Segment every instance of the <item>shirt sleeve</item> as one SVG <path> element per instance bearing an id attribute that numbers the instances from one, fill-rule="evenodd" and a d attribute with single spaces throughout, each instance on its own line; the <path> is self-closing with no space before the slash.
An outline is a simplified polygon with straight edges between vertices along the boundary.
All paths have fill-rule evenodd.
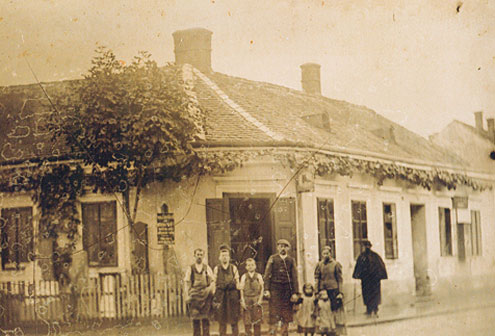
<path id="1" fill-rule="evenodd" d="M 232 265 L 234 274 L 234 278 L 237 284 L 238 282 L 239 284 L 239 273 L 237 267 L 234 265 Z"/>
<path id="2" fill-rule="evenodd" d="M 298 278 L 296 262 L 294 258 L 292 258 L 292 281 L 293 283 L 292 294 L 300 292 L 299 291 Z"/>
<path id="3" fill-rule="evenodd" d="M 245 280 L 246 274 L 244 274 L 241 276 L 240 283 L 240 289 L 243 290 L 245 285 Z"/>
<path id="4" fill-rule="evenodd" d="M 265 290 L 270 290 L 270 282 L 272 273 L 273 261 L 272 255 L 268 260 L 265 270 L 264 276 Z"/>
<path id="5" fill-rule="evenodd" d="M 191 267 L 188 267 L 185 272 L 184 281 L 186 283 L 190 283 L 191 277 Z"/>
<path id="6" fill-rule="evenodd" d="M 321 273 L 320 262 L 318 262 L 315 269 L 314 276 L 315 280 L 316 290 L 318 292 L 320 291 L 320 287 Z"/>
<path id="7" fill-rule="evenodd" d="M 206 265 L 206 271 L 208 276 L 214 281 L 215 279 L 215 277 L 211 268 L 209 265 Z"/>
<path id="8" fill-rule="evenodd" d="M 340 291 L 342 291 L 343 275 L 342 266 L 341 264 L 337 262 L 335 270 L 335 277 L 338 284 L 339 290 Z"/>
<path id="9" fill-rule="evenodd" d="M 215 281 L 216 283 L 218 272 L 218 266 L 215 266 L 213 270 L 213 281 Z"/>
<path id="10" fill-rule="evenodd" d="M 265 285 L 264 284 L 263 276 L 262 275 L 258 273 L 258 280 L 261 285 Z"/>

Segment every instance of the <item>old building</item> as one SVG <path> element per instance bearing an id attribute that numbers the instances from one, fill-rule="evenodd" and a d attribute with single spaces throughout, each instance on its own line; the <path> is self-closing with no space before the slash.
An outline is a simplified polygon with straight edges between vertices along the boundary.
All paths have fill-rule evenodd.
<path id="1" fill-rule="evenodd" d="M 321 96 L 320 81 L 320 66 L 311 62 L 301 66 L 302 91 L 230 76 L 214 72 L 211 65 L 211 32 L 204 29 L 190 29 L 174 32 L 176 63 L 183 65 L 183 76 L 192 86 L 195 97 L 207 111 L 204 117 L 205 140 L 195 145 L 199 153 L 213 161 L 234 163 L 224 173 L 192 178 L 178 183 L 156 183 L 145 190 L 137 217 L 140 227 L 138 241 L 126 226 L 126 219 L 114 195 L 86 193 L 80 200 L 81 226 L 78 247 L 86 252 L 79 255 L 74 266 L 91 277 L 110 273 L 129 274 L 133 268 L 131 254 L 138 254 L 147 272 L 178 273 L 191 262 L 193 248 L 206 248 L 210 264 L 216 264 L 219 244 L 228 243 L 232 247 L 234 259 L 241 264 L 246 257 L 255 257 L 261 271 L 270 254 L 276 252 L 276 239 L 287 238 L 292 244 L 292 252 L 297 258 L 301 282 L 313 281 L 313 273 L 322 245 L 332 245 L 336 257 L 344 266 L 345 291 L 348 298 L 359 295 L 351 273 L 363 239 L 370 239 L 376 251 L 384 257 L 390 279 L 382 284 L 386 302 L 394 304 L 411 297 L 439 293 L 461 285 L 486 286 L 487 275 L 493 275 L 495 248 L 489 242 L 495 238 L 495 174 L 491 164 L 481 167 L 469 158 L 469 151 L 458 153 L 435 144 L 386 119 L 368 108 Z M 42 153 L 59 153 L 61 145 L 47 143 L 45 132 L 36 125 L 43 116 L 41 100 L 45 99 L 38 86 L 4 88 L 2 98 L 2 169 L 10 169 Z M 31 251 L 41 249 L 36 233 L 36 208 L 27 194 L 3 193 L 1 203 L 3 221 L 2 242 L 19 239 L 18 231 L 26 231 L 33 244 L 22 244 L 21 254 L 11 251 L 11 245 L 2 250 L 2 257 L 17 253 L 16 260 L 24 266 L 19 269 L 2 263 L 0 281 L 12 279 L 30 279 L 34 273 L 41 275 L 44 271 L 25 257 Z M 173 243 L 164 246 L 159 243 L 157 231 L 165 219 L 173 220 Z M 87 232 L 105 232 L 116 231 L 115 240 L 89 242 Z M 64 83 L 45 84 L 48 90 Z M 102 259 L 99 255 L 102 250 L 107 252 Z"/>

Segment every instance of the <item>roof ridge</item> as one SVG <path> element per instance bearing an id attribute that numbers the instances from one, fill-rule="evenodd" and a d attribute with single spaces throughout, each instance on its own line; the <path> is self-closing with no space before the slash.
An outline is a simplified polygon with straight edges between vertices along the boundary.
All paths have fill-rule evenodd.
<path id="1" fill-rule="evenodd" d="M 280 141 L 285 138 L 276 132 L 271 130 L 265 125 L 254 117 L 242 107 L 229 98 L 227 94 L 222 90 L 209 78 L 196 68 L 193 68 L 193 72 L 212 90 L 230 107 L 239 114 L 245 119 L 266 134 L 276 141 Z"/>

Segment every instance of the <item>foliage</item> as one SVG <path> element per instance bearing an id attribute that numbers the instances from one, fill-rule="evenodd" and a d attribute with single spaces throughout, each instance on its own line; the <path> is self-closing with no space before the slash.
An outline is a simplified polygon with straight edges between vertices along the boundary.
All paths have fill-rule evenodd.
<path id="1" fill-rule="evenodd" d="M 70 95 L 61 95 L 56 98 L 56 106 L 63 114 L 53 114 L 51 128 L 54 140 L 62 136 L 71 151 L 88 166 L 92 167 L 91 181 L 95 191 L 112 192 L 122 192 L 124 196 L 124 209 L 131 225 L 136 217 L 140 192 L 145 185 L 153 180 L 150 176 L 151 168 L 159 159 L 164 175 L 176 176 L 185 171 L 195 155 L 192 144 L 200 132 L 194 111 L 200 110 L 199 106 L 186 91 L 186 84 L 181 78 L 181 68 L 170 65 L 160 69 L 147 52 L 142 52 L 128 65 L 117 59 L 113 52 L 100 47 L 85 80 L 74 82 Z M 129 189 L 136 186 L 136 195 L 132 214 L 129 202 Z"/>

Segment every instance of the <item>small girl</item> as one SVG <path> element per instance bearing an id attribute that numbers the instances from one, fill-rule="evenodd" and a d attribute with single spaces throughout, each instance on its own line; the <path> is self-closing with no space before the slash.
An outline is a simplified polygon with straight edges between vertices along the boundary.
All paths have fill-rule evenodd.
<path id="1" fill-rule="evenodd" d="M 331 309 L 331 306 L 327 291 L 323 290 L 319 293 L 316 308 L 316 320 L 317 330 L 319 334 L 324 335 L 331 336 L 336 335 L 336 327 L 335 318 L 334 314 Z"/>
<path id="2" fill-rule="evenodd" d="M 315 305 L 314 288 L 312 284 L 306 283 L 303 287 L 303 294 L 296 303 L 296 320 L 298 327 L 298 334 L 306 336 L 313 336 L 315 331 Z"/>

